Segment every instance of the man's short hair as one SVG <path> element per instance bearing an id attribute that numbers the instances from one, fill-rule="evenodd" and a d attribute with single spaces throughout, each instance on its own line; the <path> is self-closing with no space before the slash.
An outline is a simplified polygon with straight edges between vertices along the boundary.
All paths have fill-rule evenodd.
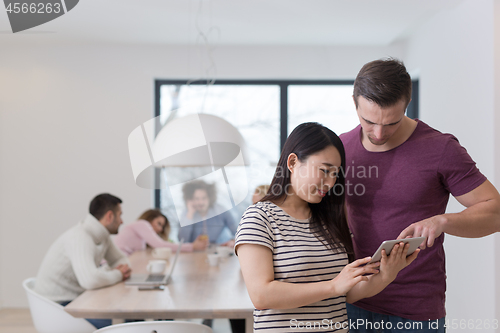
<path id="1" fill-rule="evenodd" d="M 91 202 L 89 208 L 89 213 L 94 216 L 98 220 L 104 217 L 105 214 L 111 209 L 115 214 L 117 211 L 117 206 L 122 203 L 122 200 L 117 197 L 107 193 L 103 193 L 96 196 Z"/>
<path id="2" fill-rule="evenodd" d="M 196 190 L 200 189 L 205 190 L 209 199 L 209 206 L 212 207 L 216 201 L 217 194 L 216 191 L 216 187 L 215 183 L 211 184 L 206 183 L 202 180 L 195 180 L 184 184 L 182 189 L 183 193 L 183 198 L 185 202 L 192 199 Z"/>
<path id="3" fill-rule="evenodd" d="M 361 96 L 368 100 L 373 102 L 383 108 L 392 106 L 404 99 L 406 102 L 405 110 L 411 100 L 412 88 L 411 78 L 402 61 L 394 58 L 387 58 L 370 62 L 364 65 L 359 72 L 355 80 L 353 94 L 356 107 L 358 109 L 358 97 Z"/>

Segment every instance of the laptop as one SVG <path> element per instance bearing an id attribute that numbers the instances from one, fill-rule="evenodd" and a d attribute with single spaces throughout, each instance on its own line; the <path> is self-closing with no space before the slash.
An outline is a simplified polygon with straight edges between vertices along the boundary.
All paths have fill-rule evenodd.
<path id="1" fill-rule="evenodd" d="M 182 239 L 179 244 L 176 252 L 168 275 L 162 274 L 131 274 L 131 277 L 125 281 L 125 285 L 142 286 L 154 286 L 167 285 L 169 282 L 173 273 L 176 263 L 180 254 L 182 244 L 184 243 Z"/>

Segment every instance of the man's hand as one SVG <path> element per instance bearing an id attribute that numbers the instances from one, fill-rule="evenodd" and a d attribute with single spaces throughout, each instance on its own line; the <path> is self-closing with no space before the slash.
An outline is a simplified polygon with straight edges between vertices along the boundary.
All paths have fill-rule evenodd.
<path id="1" fill-rule="evenodd" d="M 186 217 L 189 219 L 193 219 L 194 215 L 196 211 L 195 207 L 194 206 L 194 201 L 192 200 L 187 200 L 186 202 L 187 212 Z"/>
<path id="2" fill-rule="evenodd" d="M 426 246 L 432 247 L 434 244 L 434 240 L 442 234 L 444 229 L 444 225 L 447 220 L 444 216 L 438 215 L 432 217 L 412 224 L 405 229 L 401 232 L 397 239 L 413 238 L 418 237 L 426 237 L 426 241 L 425 241 L 419 246 L 422 250 L 426 248 Z"/>
<path id="3" fill-rule="evenodd" d="M 421 249 L 425 249 L 426 246 L 433 247 L 435 238 L 439 237 L 443 232 L 460 237 L 468 237 L 473 238 L 486 236 L 496 232 L 500 231 L 500 194 L 490 182 L 486 180 L 484 183 L 468 193 L 456 197 L 457 201 L 467 208 L 459 213 L 437 215 L 421 221 L 412 224 L 401 232 L 397 239 L 402 239 L 410 237 L 427 237 L 427 241 L 421 244 Z"/>
<path id="4" fill-rule="evenodd" d="M 115 269 L 119 270 L 122 274 L 122 279 L 123 281 L 129 278 L 131 273 L 131 271 L 130 267 L 126 264 L 121 264 L 115 267 Z"/>
<path id="5" fill-rule="evenodd" d="M 205 251 L 208 246 L 208 237 L 205 235 L 199 235 L 195 240 L 193 243 L 193 250 L 196 251 Z"/>

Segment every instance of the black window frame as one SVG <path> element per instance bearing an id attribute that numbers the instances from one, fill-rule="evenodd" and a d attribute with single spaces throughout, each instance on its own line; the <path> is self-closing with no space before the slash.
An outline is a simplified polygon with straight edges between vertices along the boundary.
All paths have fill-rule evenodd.
<path id="1" fill-rule="evenodd" d="M 355 80 L 245 80 L 221 79 L 209 84 L 218 85 L 271 85 L 280 87 L 280 150 L 281 152 L 288 135 L 288 87 L 291 85 L 353 85 Z M 160 98 L 162 85 L 207 85 L 207 81 L 195 81 L 176 79 L 156 79 L 155 84 L 154 97 L 155 101 L 154 108 L 154 117 L 160 116 Z M 408 117 L 414 119 L 418 118 L 419 112 L 419 80 L 412 80 L 412 100 L 408 106 L 406 113 Z M 154 199 L 156 208 L 160 208 L 160 189 L 155 189 Z M 160 176 L 159 170 L 156 170 L 155 177 L 158 180 Z M 156 135 L 160 129 L 156 128 Z"/>

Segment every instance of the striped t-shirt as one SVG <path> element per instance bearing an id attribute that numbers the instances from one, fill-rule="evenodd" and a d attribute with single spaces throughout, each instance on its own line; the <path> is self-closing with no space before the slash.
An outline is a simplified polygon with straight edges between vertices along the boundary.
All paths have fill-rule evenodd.
<path id="1" fill-rule="evenodd" d="M 235 238 L 237 247 L 242 244 L 255 244 L 267 247 L 273 252 L 274 280 L 290 283 L 307 283 L 325 281 L 335 278 L 348 263 L 348 258 L 345 251 L 333 251 L 327 248 L 311 231 L 308 220 L 302 220 L 291 217 L 280 208 L 271 202 L 260 202 L 249 207 L 243 215 Z M 345 295 L 332 298 L 328 298 L 321 301 L 298 308 L 282 310 L 283 309 L 254 310 L 254 332 L 295 332 L 303 330 L 309 332 L 348 332 L 347 326 L 346 301 Z"/>

